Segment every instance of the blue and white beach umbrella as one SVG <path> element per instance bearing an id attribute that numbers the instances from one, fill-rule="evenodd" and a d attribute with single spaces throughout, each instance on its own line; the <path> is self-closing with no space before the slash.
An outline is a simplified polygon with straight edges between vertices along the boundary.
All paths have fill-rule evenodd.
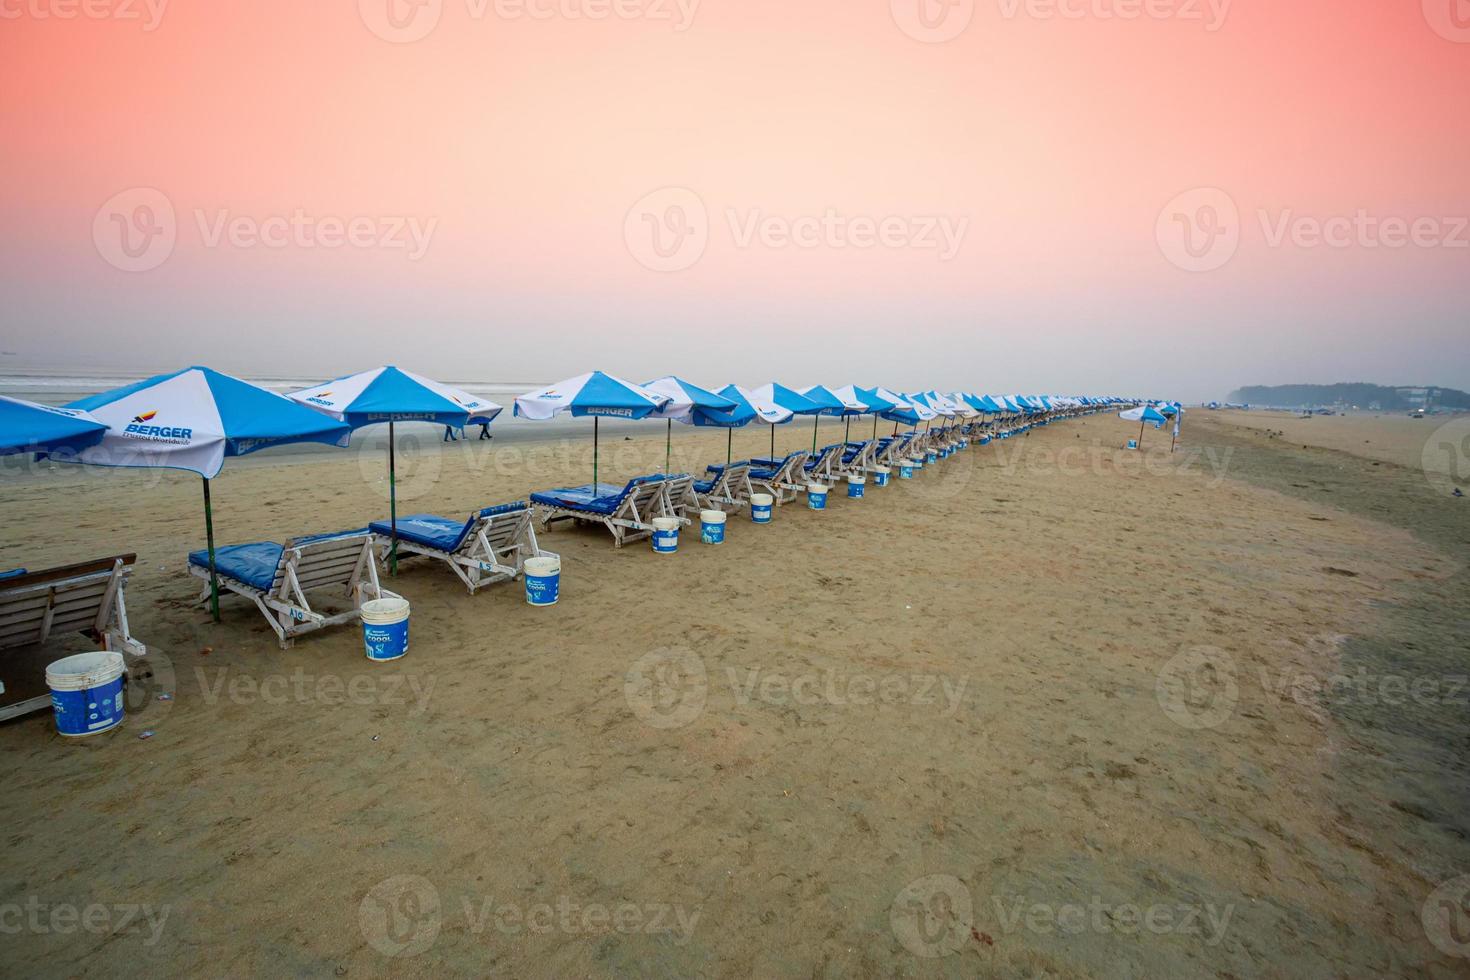
<path id="1" fill-rule="evenodd" d="M 68 407 L 87 411 L 110 428 L 99 442 L 75 455 L 74 462 L 115 467 L 166 467 L 196 472 L 202 477 L 210 571 L 212 616 L 219 619 L 210 482 L 219 472 L 225 459 L 277 446 L 309 442 L 346 447 L 351 436 L 350 426 L 301 406 L 282 395 L 204 367 L 194 367 L 163 375 L 71 403 Z"/>
<path id="2" fill-rule="evenodd" d="M 83 410 L 53 407 L 0 395 L 0 455 L 20 453 L 74 453 L 99 443 L 108 427 Z"/>
<path id="3" fill-rule="evenodd" d="M 1145 424 L 1149 422 L 1161 424 L 1167 421 L 1166 417 L 1152 406 L 1142 405 L 1137 407 L 1120 412 L 1119 418 L 1128 421 L 1140 421 L 1140 431 L 1138 441 L 1140 449 L 1142 445 Z"/>
<path id="4" fill-rule="evenodd" d="M 339 378 L 288 394 L 291 399 L 301 405 L 357 428 L 384 423 L 389 425 L 390 571 L 397 575 L 396 481 L 396 442 L 395 423 L 405 421 L 431 422 L 462 429 L 472 417 L 488 424 L 502 411 L 502 406 L 455 388 L 390 365 Z"/>
<path id="5" fill-rule="evenodd" d="M 671 399 L 597 370 L 516 397 L 514 401 L 514 416 L 535 420 L 547 420 L 565 412 L 574 417 L 594 417 L 593 485 L 597 486 L 598 452 L 598 429 L 601 417 L 636 420 L 644 419 L 663 408 Z"/>
<path id="6" fill-rule="evenodd" d="M 667 376 L 642 385 L 645 390 L 670 399 L 663 407 L 649 417 L 667 419 L 665 474 L 670 473 L 672 422 L 677 420 L 685 424 L 699 425 L 695 418 L 711 413 L 730 413 L 738 407 L 735 402 L 721 395 L 690 383 L 674 376 Z"/>
<path id="7" fill-rule="evenodd" d="M 849 406 L 832 391 L 821 385 L 813 385 L 799 390 L 800 394 L 809 401 L 819 406 L 820 412 L 813 413 L 813 428 L 812 451 L 815 452 L 819 436 L 819 424 L 822 416 L 835 417 L 843 417 L 849 415 Z"/>
<path id="8" fill-rule="evenodd" d="M 792 410 L 784 407 L 767 398 L 760 395 L 754 390 L 732 384 L 720 389 L 720 394 L 735 401 L 744 409 L 748 409 L 753 415 L 748 421 L 770 425 L 774 434 L 774 426 L 790 422 L 795 414 Z"/>
<path id="9" fill-rule="evenodd" d="M 793 415 L 820 415 L 823 411 L 823 406 L 792 388 L 776 383 L 770 383 L 757 387 L 751 391 L 752 404 L 774 406 L 789 412 Z M 775 424 L 771 424 L 771 457 L 775 456 L 774 442 Z"/>

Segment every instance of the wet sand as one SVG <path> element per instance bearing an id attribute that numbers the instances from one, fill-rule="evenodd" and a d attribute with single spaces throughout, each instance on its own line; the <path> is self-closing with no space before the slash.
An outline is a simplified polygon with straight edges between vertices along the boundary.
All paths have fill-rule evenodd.
<path id="1" fill-rule="evenodd" d="M 960 455 L 932 472 L 817 513 L 789 505 L 765 528 L 736 517 L 718 549 L 685 537 L 677 556 L 655 557 L 643 542 L 618 551 L 602 529 L 556 529 L 541 540 L 564 559 L 562 603 L 533 610 L 516 584 L 469 597 L 445 568 L 408 564 L 392 586 L 413 602 L 412 651 L 396 664 L 369 665 L 352 628 L 310 635 L 284 652 L 253 608 L 231 600 L 218 627 L 196 605 L 182 554 L 202 545 L 197 479 L 49 469 L 6 479 L 0 567 L 44 565 L 137 550 L 141 566 L 129 594 L 134 634 L 158 652 L 139 707 L 117 733 L 64 744 L 43 715 L 0 726 L 8 857 L 0 877 L 0 925 L 21 922 L 0 945 L 5 975 L 270 975 L 1143 976 L 1463 975 L 1464 963 L 1430 940 L 1420 916 L 1436 885 L 1469 871 L 1465 693 L 1470 503 L 1440 494 L 1417 468 L 1253 431 L 1225 413 L 1192 412 L 1172 458 L 1166 432 L 1147 431 L 1144 454 L 1117 450 L 1138 428 L 1109 416 L 1066 422 Z M 221 544 L 336 529 L 386 514 L 382 454 L 372 450 L 295 464 L 227 467 L 214 492 Z M 591 475 L 585 441 L 490 450 L 474 443 L 420 456 L 400 474 L 401 510 L 457 514 Z M 603 480 L 662 468 L 665 433 L 656 426 L 631 441 L 603 443 Z M 725 458 L 724 434 L 676 430 L 676 468 Z M 736 455 L 766 450 L 766 433 L 737 433 Z M 779 429 L 779 449 L 810 445 L 810 428 Z"/>

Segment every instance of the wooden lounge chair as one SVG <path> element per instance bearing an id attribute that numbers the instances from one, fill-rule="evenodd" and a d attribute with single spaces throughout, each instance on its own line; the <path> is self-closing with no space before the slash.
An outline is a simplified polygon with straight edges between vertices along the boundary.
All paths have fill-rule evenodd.
<path id="1" fill-rule="evenodd" d="M 603 483 L 538 492 L 530 495 L 543 528 L 560 519 L 603 524 L 612 534 L 619 549 L 627 542 L 651 536 L 653 532 L 652 518 L 665 516 L 664 475 L 652 475 L 632 479 L 622 488 Z"/>
<path id="2" fill-rule="evenodd" d="M 553 553 L 541 550 L 536 539 L 530 506 L 524 500 L 486 508 L 472 514 L 464 521 L 424 514 L 402 517 L 397 521 L 398 557 L 421 556 L 444 561 L 474 595 L 480 587 L 518 578 L 528 557 L 558 557 Z M 386 562 L 392 539 L 392 523 L 379 520 L 368 526 L 377 539 L 381 559 Z"/>
<path id="3" fill-rule="evenodd" d="M 275 630 L 281 649 L 289 648 L 297 636 L 323 628 L 358 620 L 362 603 L 370 599 L 398 597 L 379 585 L 371 531 L 362 529 L 296 538 L 284 544 L 265 542 L 216 548 L 216 570 L 220 587 L 252 600 Z M 316 612 L 309 606 L 307 592 L 339 588 L 352 602 L 352 609 L 331 615 Z M 205 581 L 201 601 L 209 602 L 209 552 L 202 550 L 188 554 L 189 572 Z"/>

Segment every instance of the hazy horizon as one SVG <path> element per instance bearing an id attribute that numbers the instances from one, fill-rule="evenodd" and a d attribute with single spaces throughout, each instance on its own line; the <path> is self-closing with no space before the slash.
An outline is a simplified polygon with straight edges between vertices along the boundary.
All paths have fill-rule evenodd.
<path id="1" fill-rule="evenodd" d="M 0 227 L 0 371 L 71 367 L 145 374 L 201 362 L 233 373 L 327 378 L 390 362 L 447 380 L 550 381 L 597 368 L 637 380 L 672 373 L 703 383 L 881 384 L 892 388 L 1140 394 L 1207 402 L 1241 386 L 1349 381 L 1470 388 L 1466 311 L 1470 296 L 1470 133 L 1453 110 L 1453 92 L 1470 91 L 1470 33 L 1423 5 L 1160 3 L 1128 18 L 1103 0 L 1050 5 L 1033 0 L 803 4 L 629 1 L 604 18 L 569 0 L 531 16 L 515 2 L 369 0 L 331 5 L 133 6 L 141 18 L 36 16 L 40 1 L 6 22 Z"/>

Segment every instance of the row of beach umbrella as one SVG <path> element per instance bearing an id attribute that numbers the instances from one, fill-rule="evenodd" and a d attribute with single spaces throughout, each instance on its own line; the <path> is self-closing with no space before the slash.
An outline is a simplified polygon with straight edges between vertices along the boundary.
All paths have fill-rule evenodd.
<path id="1" fill-rule="evenodd" d="M 473 394 L 393 366 L 384 366 L 283 395 L 205 367 L 192 367 L 99 394 L 59 409 L 0 395 L 0 453 L 40 453 L 62 461 L 114 467 L 165 467 L 198 473 L 202 480 L 213 616 L 219 618 L 210 481 L 219 474 L 225 459 L 277 446 L 310 442 L 346 447 L 355 429 L 381 424 L 389 426 L 390 568 L 396 573 L 397 542 L 395 425 L 400 422 L 429 422 L 457 427 L 496 419 L 503 407 Z M 931 391 L 902 394 L 883 388 L 813 386 L 802 391 L 773 383 L 750 389 L 731 384 L 715 392 L 670 375 L 640 386 L 596 370 L 515 398 L 514 416 L 541 421 L 563 414 L 593 418 L 593 484 L 598 482 L 597 445 L 601 418 L 667 420 L 666 471 L 671 457 L 673 423 L 728 429 L 727 463 L 735 428 L 755 423 L 771 426 L 771 455 L 775 454 L 775 428 L 800 416 L 813 416 L 813 450 L 820 418 L 873 415 L 875 437 L 879 418 L 914 427 L 932 420 L 1046 412 L 1060 408 L 1137 404 L 1141 399 L 977 395 Z"/>

